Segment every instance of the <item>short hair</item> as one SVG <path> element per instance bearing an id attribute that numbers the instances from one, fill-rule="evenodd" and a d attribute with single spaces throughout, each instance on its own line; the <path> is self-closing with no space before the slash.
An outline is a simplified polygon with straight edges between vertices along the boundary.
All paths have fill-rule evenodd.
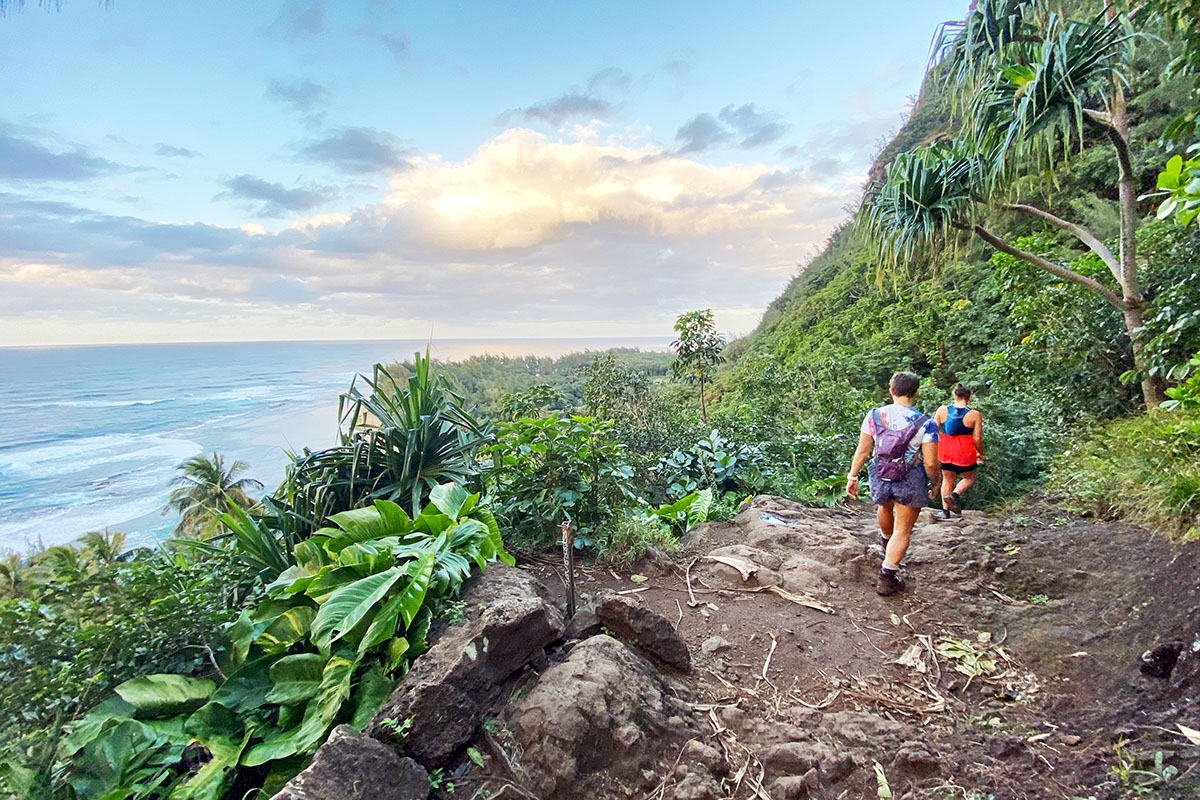
<path id="1" fill-rule="evenodd" d="M 918 392 L 920 378 L 915 373 L 905 371 L 895 373 L 890 380 L 890 391 L 894 396 L 903 397 L 915 397 Z"/>
<path id="2" fill-rule="evenodd" d="M 953 391 L 954 396 L 963 400 L 969 400 L 972 395 L 971 389 L 959 382 L 954 388 Z"/>

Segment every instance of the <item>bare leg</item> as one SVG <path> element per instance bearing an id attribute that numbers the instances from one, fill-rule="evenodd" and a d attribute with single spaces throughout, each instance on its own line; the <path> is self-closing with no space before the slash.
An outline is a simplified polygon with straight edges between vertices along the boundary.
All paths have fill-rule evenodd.
<path id="1" fill-rule="evenodd" d="M 893 511 L 894 501 L 889 500 L 884 504 L 877 505 L 877 520 L 881 535 L 884 539 L 888 539 L 892 536 L 894 524 L 894 520 Z"/>
<path id="2" fill-rule="evenodd" d="M 921 510 L 920 508 L 895 504 L 894 509 L 895 527 L 887 545 L 885 557 L 888 563 L 898 565 L 903 558 L 909 546 L 910 535 Z"/>
<path id="3" fill-rule="evenodd" d="M 950 496 L 954 489 L 954 484 L 955 474 L 948 470 L 942 470 L 941 477 L 941 490 L 942 508 L 948 510 L 951 506 L 951 500 Z"/>
<path id="4" fill-rule="evenodd" d="M 962 473 L 960 479 L 955 487 L 953 491 L 961 495 L 965 491 L 976 483 L 977 477 L 977 471 L 973 470 L 969 472 Z"/>

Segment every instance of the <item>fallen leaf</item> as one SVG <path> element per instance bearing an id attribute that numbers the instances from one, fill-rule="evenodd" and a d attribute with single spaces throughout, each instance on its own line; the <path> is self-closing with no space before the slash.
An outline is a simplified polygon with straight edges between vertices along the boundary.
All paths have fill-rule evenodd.
<path id="1" fill-rule="evenodd" d="M 923 674 L 928 670 L 924 660 L 924 652 L 921 644 L 912 644 L 905 650 L 903 654 L 893 661 L 892 663 L 908 667 L 914 669 L 919 673 Z"/>
<path id="2" fill-rule="evenodd" d="M 1180 732 L 1191 744 L 1200 746 L 1200 731 L 1181 724 L 1177 723 Z"/>
<path id="3" fill-rule="evenodd" d="M 761 568 L 758 564 L 748 559 L 734 556 L 710 556 L 704 556 L 705 559 L 721 563 L 734 568 L 738 570 L 742 577 L 742 581 L 747 581 Z"/>
<path id="4" fill-rule="evenodd" d="M 645 575 L 635 574 L 630 576 L 630 581 L 638 584 L 646 582 L 648 579 Z"/>
<path id="5" fill-rule="evenodd" d="M 708 601 L 705 605 L 709 608 L 714 611 L 718 611 L 719 607 L 715 604 Z"/>
<path id="6" fill-rule="evenodd" d="M 1066 656 L 1069 658 L 1080 658 L 1090 656 L 1086 651 L 1079 651 Z"/>
<path id="7" fill-rule="evenodd" d="M 901 620 L 899 616 L 893 612 L 890 615 L 890 620 L 894 626 L 898 626 L 901 624 Z"/>

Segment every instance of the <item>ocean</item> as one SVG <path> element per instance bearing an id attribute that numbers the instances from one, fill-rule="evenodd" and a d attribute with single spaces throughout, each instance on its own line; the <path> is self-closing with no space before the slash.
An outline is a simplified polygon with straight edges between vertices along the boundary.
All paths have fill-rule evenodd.
<path id="1" fill-rule="evenodd" d="M 177 520 L 163 511 L 177 464 L 195 455 L 220 452 L 228 463 L 240 458 L 250 466 L 245 475 L 262 481 L 270 491 L 283 479 L 289 452 L 333 446 L 338 441 L 337 399 L 357 373 L 369 374 L 373 364 L 403 361 L 429 346 L 434 359 L 453 362 L 476 354 L 552 356 L 618 347 L 664 350 L 665 339 L 569 339 L 219 343 L 27 348 L 0 348 L 0 550 L 18 552 L 72 542 L 91 530 L 123 531 L 131 545 L 150 544 L 167 536 Z"/>

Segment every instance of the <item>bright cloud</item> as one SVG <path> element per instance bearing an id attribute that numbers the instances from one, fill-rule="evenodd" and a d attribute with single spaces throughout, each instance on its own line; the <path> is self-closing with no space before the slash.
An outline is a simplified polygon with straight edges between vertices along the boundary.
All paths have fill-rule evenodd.
<path id="1" fill-rule="evenodd" d="M 675 314 L 690 307 L 723 307 L 730 330 L 745 330 L 800 262 L 822 242 L 858 189 L 853 183 L 760 164 L 711 164 L 663 152 L 658 146 L 598 140 L 593 131 L 559 139 L 521 128 L 495 135 L 462 161 L 421 153 L 391 173 L 389 195 L 381 203 L 314 216 L 274 232 L 251 223 L 235 228 L 196 224 L 160 224 L 128 217 L 110 217 L 73 206 L 35 208 L 13 195 L 0 198 L 0 216 L 10 234 L 10 246 L 0 264 L 0 282 L 11 288 L 59 287 L 60 295 L 87 291 L 91 308 L 128 306 L 134 297 L 161 301 L 140 323 L 194 318 L 198 313 L 254 320 L 254 329 L 303 314 L 322 323 L 338 319 L 338 330 L 313 336 L 424 335 L 434 320 L 442 336 L 636 334 L 668 327 Z M 23 301 L 24 291 L 0 296 L 0 317 L 11 320 L 34 341 L 63 336 L 61 318 L 49 319 Z"/>

